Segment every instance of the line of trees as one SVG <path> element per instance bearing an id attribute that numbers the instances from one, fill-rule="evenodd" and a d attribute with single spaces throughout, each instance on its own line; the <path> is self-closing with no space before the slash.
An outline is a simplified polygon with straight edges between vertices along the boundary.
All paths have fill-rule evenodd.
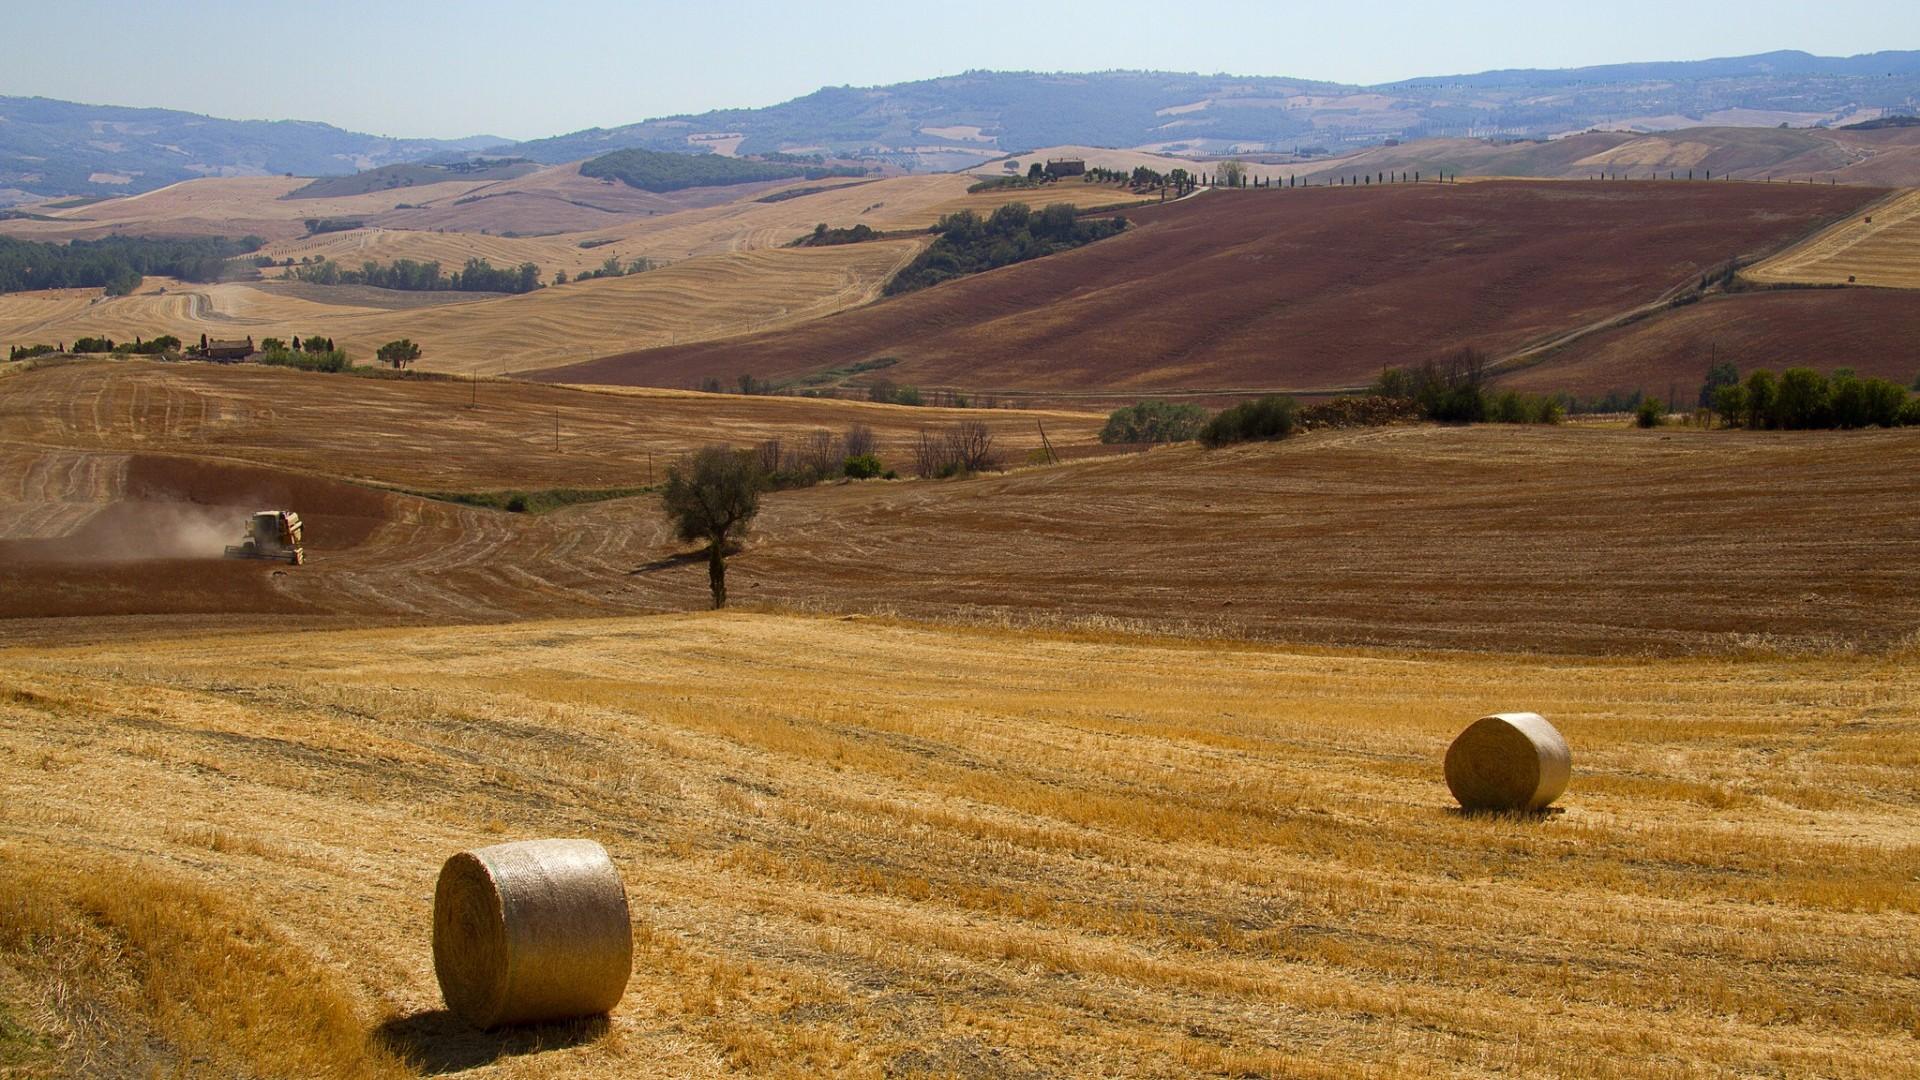
<path id="1" fill-rule="evenodd" d="M 525 293 L 542 287 L 539 266 L 529 261 L 514 267 L 495 267 L 485 258 L 469 258 L 462 269 L 448 275 L 437 261 L 420 262 L 402 258 L 386 266 L 368 260 L 358 269 L 349 269 L 330 259 L 289 268 L 289 273 L 294 279 L 320 285 L 360 285 L 403 291 L 447 291 Z"/>
<path id="2" fill-rule="evenodd" d="M 76 240 L 62 245 L 0 237 L 0 293 L 63 288 L 104 288 L 109 295 L 126 295 L 137 289 L 146 275 L 166 276 L 194 282 L 213 282 L 223 277 L 229 260 L 256 250 L 265 242 L 255 235 L 238 240 L 218 237 L 159 239 L 139 237 L 110 237 L 92 241 Z"/>
<path id="3" fill-rule="evenodd" d="M 932 245 L 885 285 L 884 293 L 890 296 L 918 290 L 946 280 L 1033 259 L 1116 235 L 1128 227 L 1124 217 L 1081 219 L 1075 206 L 1056 204 L 1035 212 L 1024 203 L 1009 203 L 983 219 L 968 209 L 942 217 L 933 230 L 938 236 Z"/>
<path id="4" fill-rule="evenodd" d="M 1909 398 L 1908 389 L 1895 382 L 1875 377 L 1860 377 L 1851 369 L 1840 368 L 1829 375 L 1808 367 L 1791 367 L 1777 374 L 1765 369 L 1755 369 L 1742 381 L 1731 365 L 1718 365 L 1710 372 L 1701 392 L 1723 425 L 1772 430 L 1843 429 L 1920 425 L 1920 398 Z"/>

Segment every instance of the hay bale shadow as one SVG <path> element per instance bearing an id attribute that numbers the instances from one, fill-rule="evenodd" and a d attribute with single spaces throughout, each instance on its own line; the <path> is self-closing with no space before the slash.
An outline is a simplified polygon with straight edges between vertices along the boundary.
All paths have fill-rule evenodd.
<path id="1" fill-rule="evenodd" d="M 404 1060 L 420 1075 L 444 1075 L 481 1067 L 506 1058 L 577 1046 L 601 1039 L 610 1028 L 606 1015 L 561 1022 L 503 1028 L 490 1031 L 477 1030 L 443 1008 L 390 1018 L 373 1031 L 372 1041 Z"/>
<path id="2" fill-rule="evenodd" d="M 1537 810 L 1527 811 L 1492 809 L 1466 809 L 1456 805 L 1445 808 L 1445 813 L 1457 818 L 1471 820 L 1501 820 L 1532 823 L 1544 822 L 1565 814 L 1567 809 L 1557 806 L 1549 806 Z"/>

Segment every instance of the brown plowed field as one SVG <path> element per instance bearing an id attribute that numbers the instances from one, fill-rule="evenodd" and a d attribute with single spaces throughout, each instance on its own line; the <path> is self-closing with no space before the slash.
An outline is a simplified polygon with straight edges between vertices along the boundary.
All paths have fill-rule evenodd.
<path id="1" fill-rule="evenodd" d="M 1640 389 L 1664 400 L 1670 385 L 1677 384 L 1681 406 L 1690 407 L 1709 367 L 1716 361 L 1732 362 L 1744 373 L 1755 368 L 1813 367 L 1824 371 L 1843 367 L 1909 385 L 1920 372 L 1920 298 L 1905 290 L 1850 288 L 1752 292 L 1716 297 L 1589 336 L 1535 364 L 1500 377 L 1500 386 L 1533 391 L 1564 392 L 1583 397 Z"/>
<path id="2" fill-rule="evenodd" d="M 786 377 L 883 355 L 903 358 L 887 377 L 900 382 L 992 390 L 1161 392 L 1203 389 L 1317 389 L 1363 385 L 1385 365 L 1420 360 L 1469 344 L 1497 354 L 1641 305 L 1733 256 L 1769 252 L 1879 196 L 1879 191 L 1820 186 L 1488 182 L 1477 184 L 1209 193 L 1176 205 L 1139 210 L 1136 230 L 1087 248 L 961 280 L 793 328 L 739 339 L 622 354 L 542 374 L 556 381 L 682 386 L 748 369 L 764 377 Z"/>

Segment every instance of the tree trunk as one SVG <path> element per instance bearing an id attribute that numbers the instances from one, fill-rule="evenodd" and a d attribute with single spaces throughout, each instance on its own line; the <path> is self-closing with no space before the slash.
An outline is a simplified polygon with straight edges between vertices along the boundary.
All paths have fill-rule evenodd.
<path id="1" fill-rule="evenodd" d="M 712 607 L 716 610 L 723 608 L 726 602 L 724 547 L 724 541 L 714 541 L 709 550 L 709 576 L 713 602 Z"/>

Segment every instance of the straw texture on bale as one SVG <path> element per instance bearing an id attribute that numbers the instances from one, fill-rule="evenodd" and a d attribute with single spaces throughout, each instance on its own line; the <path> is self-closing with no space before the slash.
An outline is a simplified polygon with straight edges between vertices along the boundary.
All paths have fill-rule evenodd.
<path id="1" fill-rule="evenodd" d="M 449 1010 L 479 1028 L 567 1019 L 609 1012 L 622 997 L 631 972 L 632 935 L 625 890 L 605 849 L 594 841 L 578 839 L 544 839 L 490 846 L 456 854 L 442 867 L 435 893 L 433 948 L 436 975 Z"/>
<path id="2" fill-rule="evenodd" d="M 1565 738 L 1546 720 L 1533 712 L 1494 714 L 1475 721 L 1457 737 L 1446 752 L 1444 768 L 1447 784 L 1459 804 L 1467 810 L 1537 811 L 1548 806 L 1563 793 L 1571 776 L 1571 753 Z"/>

